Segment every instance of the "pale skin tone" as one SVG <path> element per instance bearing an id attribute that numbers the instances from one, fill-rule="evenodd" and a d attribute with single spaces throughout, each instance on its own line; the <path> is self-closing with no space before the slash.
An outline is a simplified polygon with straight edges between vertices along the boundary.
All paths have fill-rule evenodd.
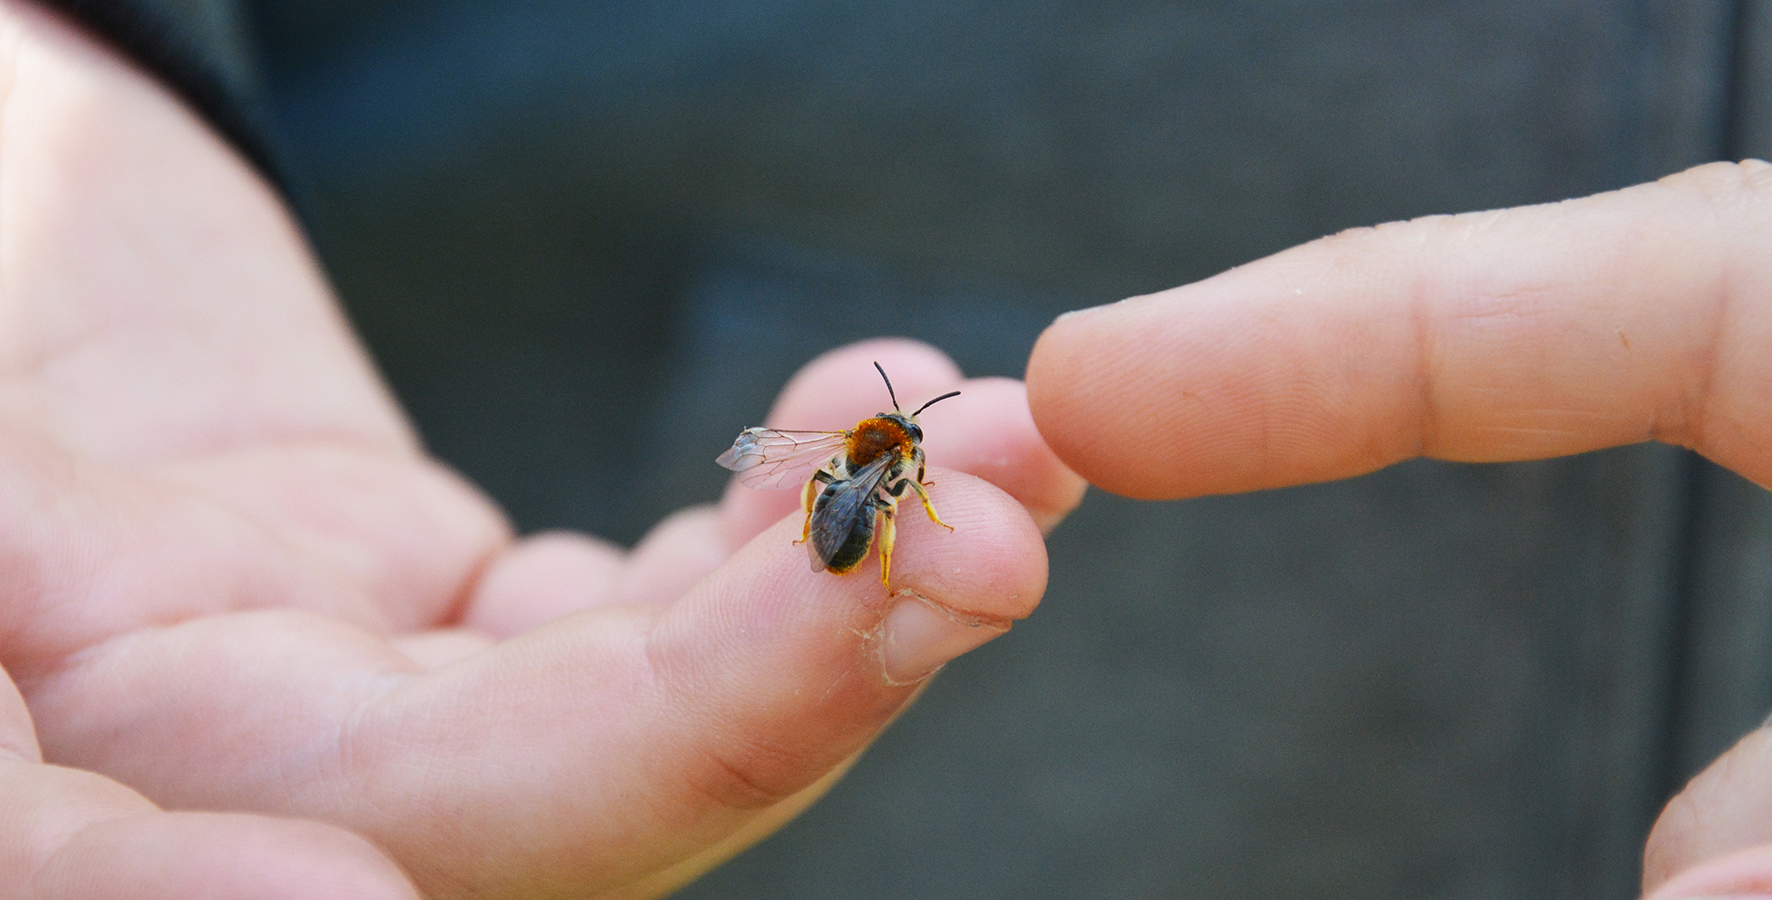
<path id="1" fill-rule="evenodd" d="M 0 851 L 0 898 L 406 897 L 657 897 L 777 828 L 826 788 L 944 662 L 1006 631 L 1038 604 L 1047 578 L 1042 535 L 1082 498 L 1082 485 L 1039 440 L 1018 381 L 966 378 L 938 351 L 909 341 L 874 341 L 818 357 L 789 384 L 765 423 L 779 427 L 843 428 L 882 407 L 876 359 L 909 397 L 965 391 L 925 416 L 934 495 L 953 531 L 903 517 L 890 596 L 876 577 L 813 573 L 800 545 L 796 492 L 729 491 L 720 503 L 672 516 L 631 552 L 572 533 L 515 539 L 493 503 L 424 453 L 353 338 L 280 200 L 245 163 L 161 88 L 74 29 L 28 4 L 0 1 L 0 573 Z"/>
<path id="2" fill-rule="evenodd" d="M 820 357 L 790 383 L 765 423 L 776 427 L 841 428 L 881 408 L 871 361 L 880 360 L 904 397 L 966 391 L 924 414 L 934 496 L 954 533 L 904 515 L 889 597 L 876 579 L 809 572 L 793 494 L 730 490 L 717 507 L 686 509 L 629 553 L 577 534 L 515 540 L 494 505 L 423 452 L 356 345 L 278 199 L 229 149 L 150 81 L 34 7 L 0 0 L 0 561 L 8 588 L 0 601 L 0 840 L 0 896 L 23 897 L 656 897 L 766 834 L 816 798 L 939 666 L 1031 612 L 1046 583 L 1041 535 L 1081 498 L 1081 484 L 1042 444 L 1018 383 L 964 379 L 939 352 L 908 342 L 876 342 Z M 1769 334 L 1772 330 L 1772 175 L 1750 165 L 1709 167 L 1628 191 L 1552 206 L 1398 224 L 1335 236 L 1201 283 L 1060 321 L 1042 340 L 1029 367 L 1034 414 L 1064 460 L 1109 489 L 1155 498 L 1230 492 L 1354 475 L 1418 455 L 1461 460 L 1528 459 L 1650 439 L 1692 447 L 1763 485 L 1772 485 Z M 1772 739 L 1756 731 L 1674 801 L 1650 838 L 1645 886 L 1659 900 L 1772 888 Z"/>
<path id="3" fill-rule="evenodd" d="M 1411 221 L 1337 234 L 1194 284 L 1061 318 L 1041 338 L 1029 363 L 1028 386 L 1036 421 L 1061 458 L 1093 483 L 1134 497 L 1169 498 L 1238 492 L 1354 476 L 1414 457 L 1478 462 L 1535 459 L 1651 440 L 1689 447 L 1765 487 L 1772 487 L 1772 166 L 1749 162 L 1705 166 L 1649 184 L 1559 204 Z M 1772 892 L 1772 732 L 1752 732 L 1675 798 L 1652 831 L 1645 855 L 1644 891 L 1655 900 Z"/>

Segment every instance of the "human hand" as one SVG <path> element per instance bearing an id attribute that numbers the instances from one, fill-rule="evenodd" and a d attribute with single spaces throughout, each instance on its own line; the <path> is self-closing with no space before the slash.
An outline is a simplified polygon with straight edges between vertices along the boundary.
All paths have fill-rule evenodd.
<path id="1" fill-rule="evenodd" d="M 811 572 L 787 495 L 734 490 L 715 508 L 688 511 L 664 522 L 631 553 L 573 534 L 513 541 L 499 512 L 470 486 L 425 456 L 360 352 L 279 201 L 229 150 L 157 87 L 57 19 L 19 0 L 0 0 L 0 58 L 9 74 L 0 157 L 0 497 L 0 659 L 25 701 L 0 692 L 0 884 L 29 885 L 26 897 L 153 895 L 199 896 L 316 872 L 348 896 L 656 897 L 779 826 L 826 787 L 944 661 L 996 635 L 1035 607 L 1046 583 L 1041 532 L 1079 500 L 1082 486 L 1039 441 L 1018 382 L 962 379 L 951 363 L 928 347 L 898 340 L 848 348 L 815 361 L 785 390 L 772 425 L 846 426 L 884 405 L 871 360 L 881 361 L 904 396 L 964 389 L 924 416 L 935 498 L 953 533 L 904 515 L 890 597 L 876 578 Z M 54 874 L 101 855 L 118 864 L 76 884 Z M 327 884 L 290 880 L 292 896 Z"/>
<path id="2" fill-rule="evenodd" d="M 1417 220 L 1340 233 L 1187 286 L 1062 317 L 1043 334 L 1029 363 L 1028 388 L 1036 422 L 1060 457 L 1092 483 L 1133 497 L 1168 498 L 1245 491 L 1354 476 L 1418 456 L 1461 461 L 1526 460 L 1652 440 L 1688 447 L 1768 488 L 1772 485 L 1772 167 L 1752 162 L 1704 166 L 1648 185 L 1560 204 Z M 1745 738 L 1669 804 L 1648 842 L 1644 886 L 1656 900 L 1772 890 L 1772 733 L 1763 728 Z M 1713 863 L 1707 860 L 1744 848 L 1744 855 Z"/>
<path id="3" fill-rule="evenodd" d="M 66 900 L 181 900 L 242 897 L 299 900 L 312 897 L 418 899 L 399 867 L 360 837 L 316 822 L 241 813 L 165 812 L 123 785 L 90 772 L 43 763 L 23 701 L 10 678 L 0 677 L 0 877 L 5 879 L 7 897 Z"/>

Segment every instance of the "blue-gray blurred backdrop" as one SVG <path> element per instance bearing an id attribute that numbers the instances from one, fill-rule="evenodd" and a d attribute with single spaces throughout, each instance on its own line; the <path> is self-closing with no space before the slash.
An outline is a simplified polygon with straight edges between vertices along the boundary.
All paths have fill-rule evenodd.
<path id="1" fill-rule="evenodd" d="M 726 475 L 710 461 L 803 361 L 837 344 L 880 333 L 914 336 L 944 347 L 972 374 L 1019 375 L 1036 334 L 1059 311 L 1168 287 L 1340 229 L 1410 216 L 1558 200 L 1633 183 L 1723 156 L 1768 152 L 1765 4 L 1711 0 L 1100 2 L 1093 0 L 628 0 L 253 0 L 224 25 L 245 36 L 238 70 L 269 98 L 274 146 L 338 291 L 433 449 L 502 500 L 524 530 L 570 526 L 630 542 L 670 509 L 715 498 Z M 1153 505 L 1096 494 L 1052 537 L 1052 589 L 1037 616 L 950 668 L 821 806 L 682 895 L 688 898 L 1626 898 L 1634 895 L 1642 836 L 1669 792 L 1772 707 L 1772 511 L 1760 490 L 1670 448 L 1642 447 L 1519 466 L 1406 465 L 1343 484 Z"/>

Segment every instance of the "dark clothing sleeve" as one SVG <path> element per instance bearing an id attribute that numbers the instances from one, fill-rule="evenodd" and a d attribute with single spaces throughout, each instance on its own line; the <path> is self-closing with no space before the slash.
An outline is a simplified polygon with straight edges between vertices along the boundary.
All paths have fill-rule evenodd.
<path id="1" fill-rule="evenodd" d="M 243 24 L 243 10 L 230 0 L 37 0 L 47 7 L 67 15 L 168 86 L 238 149 L 278 187 L 285 185 L 271 151 L 259 96 L 251 43 Z"/>

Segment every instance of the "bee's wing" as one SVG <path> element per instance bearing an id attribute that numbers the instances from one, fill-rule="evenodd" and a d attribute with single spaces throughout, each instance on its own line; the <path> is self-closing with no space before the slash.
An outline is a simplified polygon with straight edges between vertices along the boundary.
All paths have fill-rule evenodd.
<path id="1" fill-rule="evenodd" d="M 718 464 L 737 473 L 741 483 L 752 488 L 770 490 L 801 486 L 811 475 L 811 471 L 831 457 L 845 443 L 847 432 L 784 431 L 754 427 L 743 430 L 730 448 L 715 460 Z"/>
<path id="2" fill-rule="evenodd" d="M 821 571 L 829 567 L 832 560 L 848 541 L 857 528 L 872 529 L 875 510 L 871 500 L 891 469 L 894 458 L 891 454 L 881 454 L 848 478 L 833 482 L 825 488 L 816 499 L 809 523 L 808 544 L 814 571 Z"/>

